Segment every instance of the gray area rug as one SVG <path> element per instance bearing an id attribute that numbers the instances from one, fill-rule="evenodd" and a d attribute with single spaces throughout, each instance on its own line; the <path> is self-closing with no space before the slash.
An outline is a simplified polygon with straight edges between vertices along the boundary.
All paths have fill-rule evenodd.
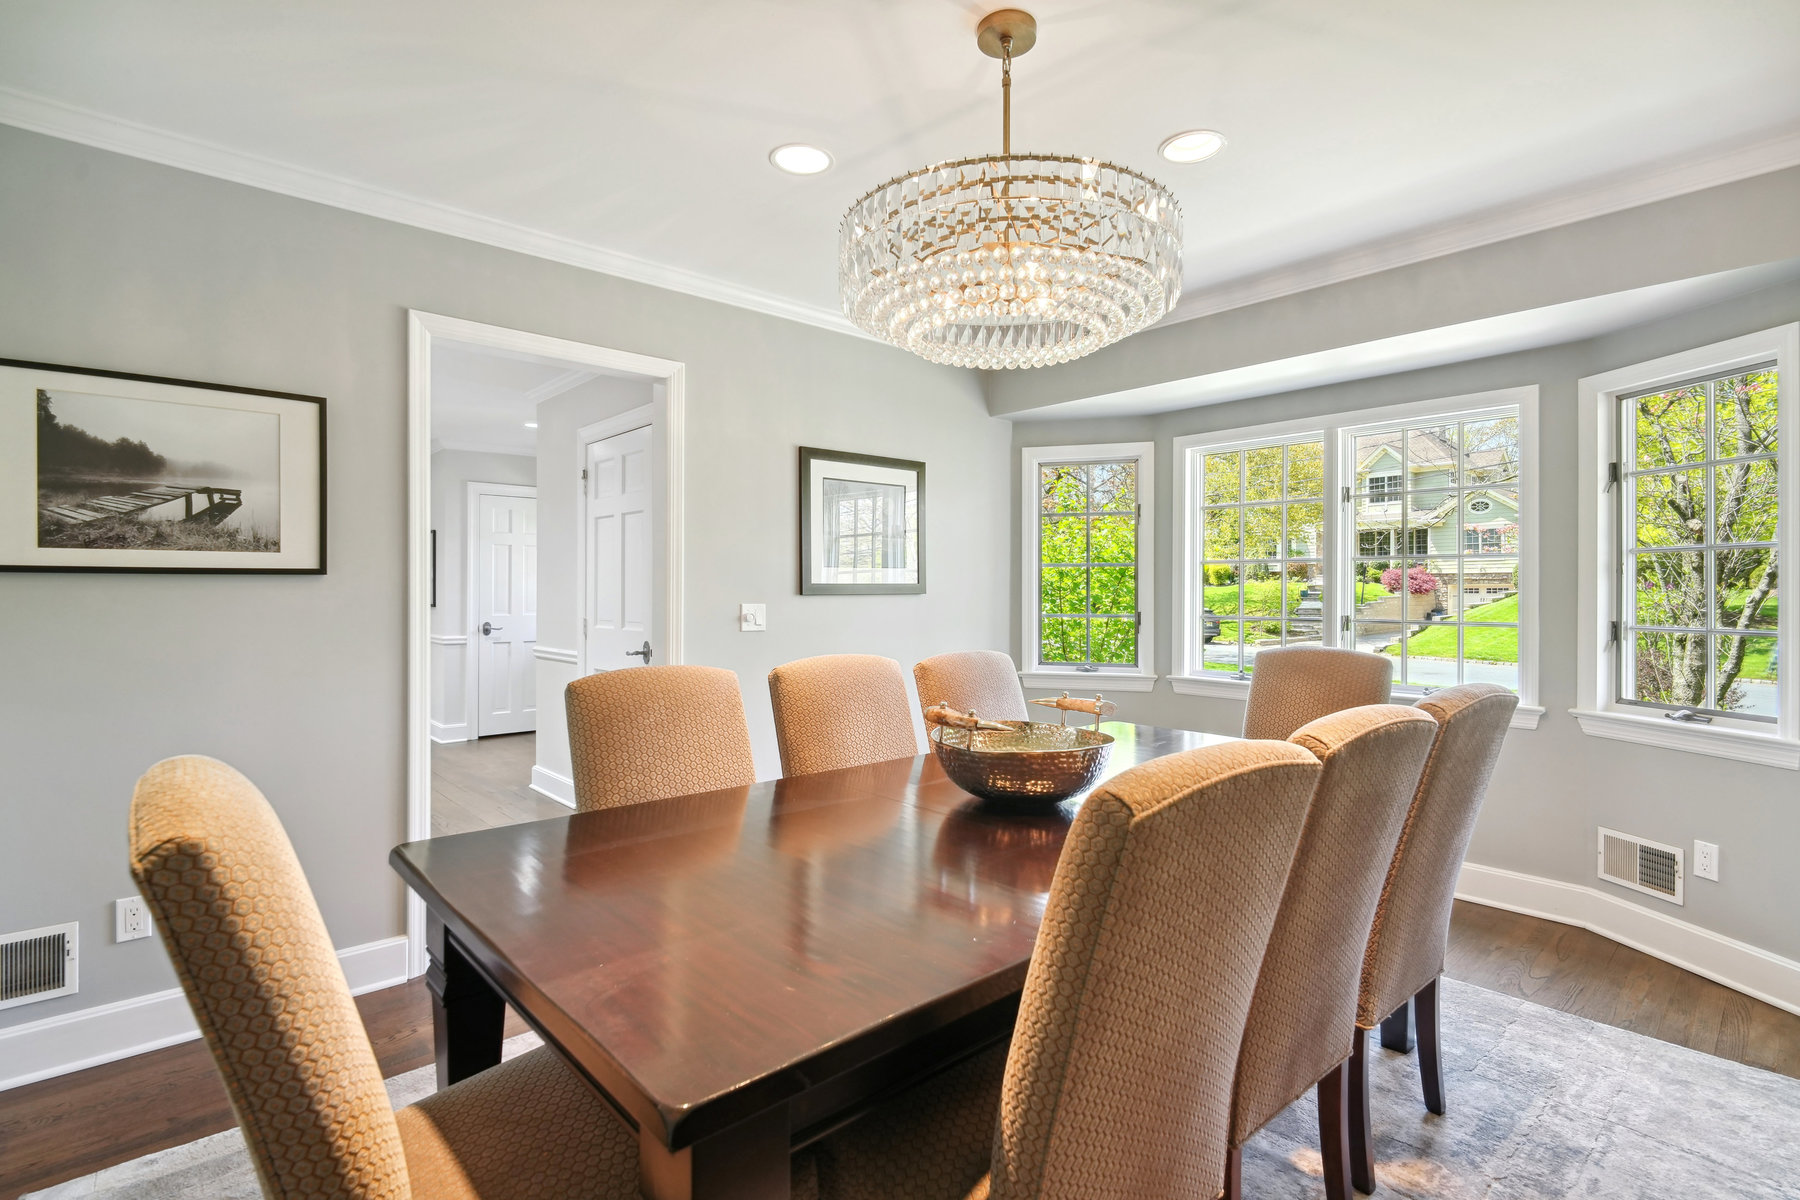
<path id="1" fill-rule="evenodd" d="M 1402 1200 L 1537 1200 L 1561 1196 L 1612 1200 L 1800 1200 L 1800 1081 L 1731 1062 L 1447 979 L 1442 987 L 1448 1115 L 1428 1115 L 1420 1098 L 1416 1059 L 1376 1049 L 1372 1062 L 1378 1195 Z M 241 1137 L 235 1129 L 32 1194 L 40 1200 L 256 1200 L 260 1193 Z M 1309 1095 L 1282 1114 L 1245 1148 L 1245 1195 L 1256 1200 L 1316 1200 L 1323 1196 L 1314 1102 Z M 434 1089 L 433 1069 L 423 1068 L 387 1081 L 395 1106 L 411 1103 Z M 507 1041 L 507 1058 L 539 1044 L 534 1034 Z"/>

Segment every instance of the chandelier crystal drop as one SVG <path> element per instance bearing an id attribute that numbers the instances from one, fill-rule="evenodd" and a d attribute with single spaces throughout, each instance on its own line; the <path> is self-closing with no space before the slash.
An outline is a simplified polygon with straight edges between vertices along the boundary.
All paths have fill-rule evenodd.
<path id="1" fill-rule="evenodd" d="M 867 332 L 937 363 L 986 369 L 1036 367 L 1077 359 L 1155 323 L 1173 307 L 1181 291 L 1181 215 L 1170 191 L 1141 173 L 1088 157 L 1010 153 L 1010 60 L 1035 43 L 1035 22 L 1018 10 L 1001 10 L 982 20 L 977 43 L 1003 62 L 1003 154 L 937 164 L 887 182 L 852 204 L 840 228 L 840 292 L 845 313 Z"/>

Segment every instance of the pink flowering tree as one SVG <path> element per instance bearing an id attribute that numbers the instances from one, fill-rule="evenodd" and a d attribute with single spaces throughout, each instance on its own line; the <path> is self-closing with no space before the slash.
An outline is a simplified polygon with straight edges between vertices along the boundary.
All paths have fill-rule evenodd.
<path id="1" fill-rule="evenodd" d="M 1438 578 L 1422 567 L 1415 566 L 1405 572 L 1404 588 L 1406 592 L 1415 595 L 1423 595 L 1435 593 L 1440 585 Z M 1390 567 L 1381 574 L 1381 584 L 1390 593 L 1398 593 L 1402 587 L 1402 573 L 1399 567 Z"/>

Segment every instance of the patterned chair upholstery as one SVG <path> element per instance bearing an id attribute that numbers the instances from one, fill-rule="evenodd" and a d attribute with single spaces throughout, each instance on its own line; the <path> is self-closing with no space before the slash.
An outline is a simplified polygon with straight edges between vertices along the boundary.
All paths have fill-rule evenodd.
<path id="1" fill-rule="evenodd" d="M 916 693 L 922 709 L 941 703 L 965 712 L 973 711 L 983 718 L 999 721 L 1029 720 L 1028 711 L 1016 666 L 1009 655 L 996 651 L 971 651 L 943 654 L 921 661 L 913 669 Z"/>
<path id="2" fill-rule="evenodd" d="M 1383 1045 L 1395 1050 L 1411 1050 L 1409 1009 L 1416 1007 L 1422 1083 L 1428 1110 L 1441 1115 L 1445 1110 L 1439 1036 L 1437 982 L 1444 965 L 1455 888 L 1476 820 L 1519 698 L 1499 685 L 1474 683 L 1437 690 L 1417 705 L 1437 721 L 1436 736 L 1390 862 L 1373 921 L 1362 968 L 1350 1094 L 1353 1174 L 1358 1187 L 1374 1187 L 1369 1125 L 1366 1031 L 1381 1025 Z"/>
<path id="3" fill-rule="evenodd" d="M 783 775 L 796 776 L 916 756 L 919 752 L 903 675 L 897 661 L 879 656 L 843 654 L 804 658 L 776 668 L 769 673 L 768 681 Z"/>
<path id="4" fill-rule="evenodd" d="M 163 931 L 177 975 L 223 1078 L 266 1197 L 347 1200 L 552 1200 L 559 1197 L 634 1198 L 638 1196 L 635 1134 L 547 1048 L 533 1051 L 394 1113 L 368 1039 L 318 909 L 280 821 L 260 792 L 236 770 L 209 758 L 190 756 L 161 761 L 139 780 L 130 809 L 131 871 Z"/>
<path id="5" fill-rule="evenodd" d="M 1327 1196 L 1339 1200 L 1348 1185 L 1347 1070 L 1363 952 L 1386 870 L 1436 732 L 1436 723 L 1416 707 L 1374 704 L 1309 721 L 1289 739 L 1321 760 L 1323 770 L 1262 963 L 1244 1034 L 1231 1107 L 1231 1162 L 1226 1195 L 1237 1200 L 1242 1144 L 1307 1089 L 1318 1086 Z"/>
<path id="6" fill-rule="evenodd" d="M 1321 768 L 1312 754 L 1288 743 L 1244 742 L 1195 750 L 1145 763 L 1103 784 L 1081 807 L 1065 842 L 1039 931 L 1009 1052 L 977 1055 L 801 1153 L 794 1172 L 824 1200 L 1149 1200 L 1217 1196 L 1223 1177 L 1233 1072 L 1255 978 Z"/>
<path id="7" fill-rule="evenodd" d="M 1256 656 L 1246 707 L 1243 736 L 1252 739 L 1288 739 L 1302 726 L 1320 717 L 1350 708 L 1389 703 L 1394 662 L 1388 656 L 1352 650 L 1316 647 L 1289 647 L 1260 651 Z"/>
<path id="8" fill-rule="evenodd" d="M 755 768 L 737 675 L 726 669 L 687 665 L 666 665 L 625 669 L 580 677 L 564 689 L 577 810 L 587 811 L 749 785 L 755 781 Z"/>

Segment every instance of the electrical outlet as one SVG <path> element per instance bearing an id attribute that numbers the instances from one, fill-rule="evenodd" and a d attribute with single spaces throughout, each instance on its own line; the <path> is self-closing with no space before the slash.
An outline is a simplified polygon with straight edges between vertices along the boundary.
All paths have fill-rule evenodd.
<path id="1" fill-rule="evenodd" d="M 1714 881 L 1719 880 L 1719 848 L 1717 844 L 1697 840 L 1694 844 L 1694 873 L 1697 877 Z"/>
<path id="2" fill-rule="evenodd" d="M 739 619 L 741 632 L 767 631 L 766 604 L 760 603 L 742 603 L 740 607 Z"/>
<path id="3" fill-rule="evenodd" d="M 152 921 L 146 903 L 142 897 L 131 897 L 117 900 L 115 904 L 115 942 L 123 942 L 150 937 L 152 932 Z"/>

